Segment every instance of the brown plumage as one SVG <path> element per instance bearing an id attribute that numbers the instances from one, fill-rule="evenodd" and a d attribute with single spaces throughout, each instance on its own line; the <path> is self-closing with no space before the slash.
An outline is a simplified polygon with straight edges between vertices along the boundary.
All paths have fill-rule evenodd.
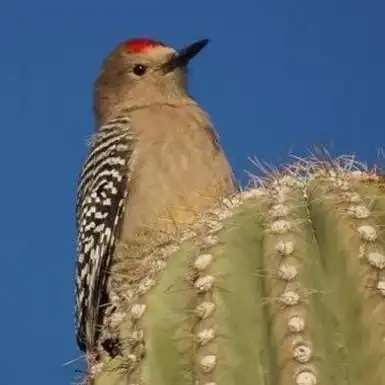
<path id="1" fill-rule="evenodd" d="M 100 124 L 125 111 L 131 118 L 131 126 L 134 130 L 138 139 L 135 150 L 135 164 L 132 171 L 128 201 L 125 207 L 125 219 L 121 234 L 123 239 L 127 238 L 137 226 L 145 225 L 154 226 L 154 218 L 159 228 L 168 231 L 179 224 L 179 230 L 182 223 L 191 221 L 196 213 L 206 210 L 221 198 L 235 191 L 231 169 L 217 140 L 217 136 L 205 113 L 191 97 L 187 89 L 187 66 L 180 66 L 165 74 L 158 69 L 175 55 L 176 51 L 160 42 L 134 39 L 121 44 L 114 50 L 103 64 L 103 68 L 95 87 L 95 110 Z M 149 69 L 147 73 L 140 77 L 132 74 L 132 68 L 139 64 L 146 65 Z M 134 50 L 130 53 L 130 46 L 134 45 Z"/>
<path id="2" fill-rule="evenodd" d="M 185 229 L 201 214 L 218 203 L 224 197 L 232 194 L 236 189 L 230 166 L 218 142 L 218 138 L 206 114 L 190 96 L 187 89 L 187 63 L 206 45 L 207 41 L 199 41 L 178 52 L 159 42 L 143 39 L 133 39 L 119 45 L 105 61 L 95 85 L 94 104 L 97 128 L 89 159 L 84 166 L 84 170 L 104 170 L 90 163 L 98 161 L 91 157 L 103 147 L 103 161 L 107 163 L 106 151 L 122 162 L 116 170 L 105 171 L 110 175 L 115 171 L 124 176 L 110 180 L 117 192 L 111 193 L 111 188 L 102 190 L 103 180 L 97 175 L 83 171 L 79 189 L 79 223 L 90 223 L 90 215 L 86 210 L 95 212 L 95 208 L 81 205 L 93 192 L 103 200 L 107 195 L 112 201 L 98 218 L 104 218 L 104 229 L 113 235 L 104 237 L 97 233 L 79 228 L 80 250 L 78 268 L 78 275 L 84 277 L 86 271 L 89 275 L 86 294 L 82 294 L 86 280 L 80 278 L 77 283 L 77 310 L 79 346 L 84 350 L 89 350 L 95 345 L 97 334 L 97 325 L 101 320 L 102 298 L 108 288 L 106 277 L 109 272 L 123 269 L 134 276 L 138 271 L 139 254 L 159 240 L 177 235 Z M 85 247 L 82 243 L 85 237 L 93 237 L 93 243 L 103 245 L 92 258 L 82 251 Z M 122 142 L 115 141 L 111 146 L 104 144 L 111 140 L 111 132 L 116 132 L 116 138 L 120 135 Z M 127 245 L 138 244 L 135 255 L 129 255 Z M 125 151 L 118 151 L 116 147 L 120 142 Z M 84 305 L 84 298 L 89 298 L 88 305 Z"/>

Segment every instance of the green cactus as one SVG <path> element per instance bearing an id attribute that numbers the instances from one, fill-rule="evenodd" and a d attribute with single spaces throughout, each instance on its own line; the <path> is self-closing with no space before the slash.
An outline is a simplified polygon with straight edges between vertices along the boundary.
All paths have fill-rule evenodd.
<path id="1" fill-rule="evenodd" d="M 150 266 L 147 276 L 125 291 L 121 309 L 121 321 L 115 323 L 124 352 L 113 359 L 103 358 L 101 363 L 92 366 L 92 383 L 96 385 L 337 385 L 385 385 L 385 237 L 383 233 L 385 222 L 385 180 L 379 175 L 357 167 L 352 158 L 343 157 L 335 160 L 324 162 L 317 159 L 306 159 L 256 180 L 256 187 L 243 192 L 204 217 L 196 231 L 185 240 L 160 249 L 148 257 Z"/>

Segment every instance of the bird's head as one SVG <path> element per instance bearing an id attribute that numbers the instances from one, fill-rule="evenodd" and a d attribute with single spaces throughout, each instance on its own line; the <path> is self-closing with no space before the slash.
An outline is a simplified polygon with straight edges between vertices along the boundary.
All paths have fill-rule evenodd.
<path id="1" fill-rule="evenodd" d="M 177 51 L 161 42 L 156 40 L 141 38 L 133 38 L 118 45 L 105 60 L 95 85 L 94 96 L 94 108 L 98 120 L 103 120 L 117 109 L 122 108 L 138 107 L 154 103 L 168 102 L 172 103 L 187 97 L 187 68 L 189 61 L 199 53 L 208 43 L 207 39 L 197 41 Z"/>

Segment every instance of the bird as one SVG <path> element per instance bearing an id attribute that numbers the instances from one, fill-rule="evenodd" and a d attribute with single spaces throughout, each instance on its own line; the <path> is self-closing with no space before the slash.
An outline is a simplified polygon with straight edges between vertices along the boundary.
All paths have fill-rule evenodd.
<path id="1" fill-rule="evenodd" d="M 170 236 L 178 234 L 194 222 L 197 213 L 203 213 L 224 198 L 234 194 L 237 188 L 231 166 L 219 142 L 219 138 L 208 115 L 190 94 L 188 88 L 188 69 L 190 61 L 209 43 L 208 39 L 198 40 L 177 50 L 158 40 L 147 38 L 131 38 L 118 44 L 104 60 L 94 85 L 93 98 L 93 108 L 95 119 L 95 130 L 91 137 L 87 156 L 82 165 L 77 186 L 76 207 L 77 255 L 75 281 L 75 320 L 76 338 L 79 349 L 85 352 L 92 352 L 98 342 L 103 316 L 103 309 L 109 300 L 109 279 L 114 263 L 125 256 L 118 252 L 120 246 L 142 239 L 139 244 L 151 243 L 148 229 Z"/>

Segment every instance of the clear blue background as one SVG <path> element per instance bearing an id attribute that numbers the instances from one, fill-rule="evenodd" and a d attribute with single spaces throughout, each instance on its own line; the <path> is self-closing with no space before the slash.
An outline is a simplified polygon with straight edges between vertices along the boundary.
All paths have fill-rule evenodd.
<path id="1" fill-rule="evenodd" d="M 0 157 L 1 182 L 0 257 L 2 262 L 0 288 L 0 365 L 2 385 L 37 384 L 69 385 L 78 365 L 62 366 L 65 362 L 80 356 L 75 347 L 72 320 L 72 278 L 74 262 L 74 197 L 76 178 L 86 150 L 86 141 L 93 128 L 91 109 L 91 87 L 103 57 L 121 40 L 135 36 L 155 37 L 177 47 L 202 37 L 210 37 L 212 42 L 193 64 L 191 71 L 191 91 L 210 113 L 221 136 L 222 141 L 239 178 L 250 168 L 247 157 L 252 156 L 278 164 L 286 160 L 288 152 L 303 153 L 310 144 L 325 144 L 335 154 L 355 152 L 361 160 L 375 161 L 377 148 L 385 145 L 385 52 L 384 1 L 333 0 L 289 1 L 254 0 L 216 1 L 197 0 L 193 2 L 180 1 L 76 0 L 59 1 L 37 0 L 2 0 L 0 7 L 0 107 L 1 146 Z"/>

